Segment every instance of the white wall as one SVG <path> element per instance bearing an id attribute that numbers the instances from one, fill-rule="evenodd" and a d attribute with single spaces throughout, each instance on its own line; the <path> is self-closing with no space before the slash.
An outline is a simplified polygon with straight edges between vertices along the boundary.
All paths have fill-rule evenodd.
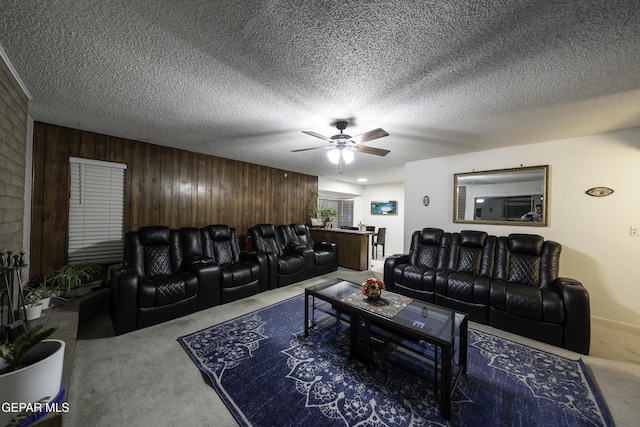
<path id="1" fill-rule="evenodd" d="M 405 195 L 404 182 L 380 185 L 364 186 L 362 220 L 371 226 L 376 226 L 376 231 L 382 227 L 386 228 L 385 256 L 404 252 L 404 229 Z M 398 215 L 371 215 L 371 201 L 386 201 L 393 200 L 397 201 Z M 378 247 L 378 259 L 382 258 L 382 246 Z M 357 217 L 356 222 L 361 221 Z"/>
<path id="2" fill-rule="evenodd" d="M 364 187 L 361 185 L 351 184 L 339 181 L 335 181 L 325 177 L 318 177 L 318 192 L 320 197 L 340 199 L 353 200 L 354 202 L 354 222 L 353 226 L 357 225 L 359 219 L 359 214 L 362 210 Z"/>
<path id="3" fill-rule="evenodd" d="M 375 226 L 376 230 L 381 227 L 387 227 L 385 250 L 386 255 L 403 252 L 404 228 L 404 197 L 405 191 L 403 182 L 380 185 L 360 186 L 332 180 L 324 177 L 319 177 L 318 184 L 318 191 L 321 196 L 351 199 L 354 201 L 354 226 L 363 221 L 370 225 Z M 370 201 L 396 200 L 398 204 L 398 215 L 383 216 L 370 214 Z M 378 247 L 378 258 L 382 258 L 382 247 Z"/>
<path id="4" fill-rule="evenodd" d="M 433 159 L 406 163 L 405 171 L 404 251 L 408 250 L 412 231 L 427 227 L 438 227 L 450 232 L 468 229 L 483 230 L 495 235 L 506 235 L 514 232 L 538 234 L 562 244 L 560 275 L 580 280 L 590 293 L 592 316 L 640 327 L 640 286 L 635 270 L 640 260 L 640 237 L 631 237 L 630 226 L 640 226 L 640 127 L 629 130 Z M 452 223 L 453 173 L 538 165 L 550 164 L 549 227 L 500 226 Z M 614 193 L 606 197 L 590 197 L 584 191 L 597 186 L 605 186 L 614 189 Z M 430 195 L 431 202 L 428 207 L 422 206 L 423 195 Z"/>

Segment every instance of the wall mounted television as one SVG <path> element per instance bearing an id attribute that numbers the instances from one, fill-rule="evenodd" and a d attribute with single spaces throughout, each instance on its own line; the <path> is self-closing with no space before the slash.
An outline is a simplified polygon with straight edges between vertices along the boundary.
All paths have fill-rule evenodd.
<path id="1" fill-rule="evenodd" d="M 397 215 L 397 201 L 371 201 L 371 215 Z"/>

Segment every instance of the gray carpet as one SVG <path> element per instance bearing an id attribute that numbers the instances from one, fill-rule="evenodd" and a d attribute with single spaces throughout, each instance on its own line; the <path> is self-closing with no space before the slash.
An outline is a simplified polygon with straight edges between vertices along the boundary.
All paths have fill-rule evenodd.
<path id="1" fill-rule="evenodd" d="M 374 274 L 381 278 L 376 265 L 373 273 L 341 269 L 337 272 L 231 303 L 219 306 L 159 325 L 120 336 L 114 338 L 108 313 L 104 313 L 84 323 L 79 330 L 68 397 L 70 412 L 63 418 L 65 426 L 107 426 L 120 425 L 143 426 L 187 425 L 236 426 L 236 422 L 201 373 L 197 370 L 176 339 L 178 336 L 199 330 L 304 292 L 305 287 L 331 278 L 338 277 L 359 282 Z M 640 359 L 638 330 L 629 329 L 616 340 L 618 327 L 614 328 L 606 322 L 593 321 L 592 356 L 585 356 L 497 330 L 490 327 L 473 323 L 474 328 L 540 349 L 574 359 L 582 358 L 599 387 L 617 426 L 635 426 L 640 416 L 640 406 L 636 403 L 640 392 Z M 629 340 L 629 333 L 635 333 L 634 338 Z M 629 360 L 613 360 L 621 357 Z"/>

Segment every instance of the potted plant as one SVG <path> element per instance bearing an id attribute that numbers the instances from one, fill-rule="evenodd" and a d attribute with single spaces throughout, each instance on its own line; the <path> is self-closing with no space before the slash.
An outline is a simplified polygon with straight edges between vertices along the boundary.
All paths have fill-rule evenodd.
<path id="1" fill-rule="evenodd" d="M 40 302 L 42 305 L 42 310 L 45 310 L 49 308 L 51 298 L 54 294 L 53 290 L 47 283 L 51 284 L 51 279 L 47 280 L 47 277 L 45 276 L 43 281 L 38 287 L 31 291 L 28 299 L 32 302 Z"/>
<path id="2" fill-rule="evenodd" d="M 80 288 L 83 284 L 88 282 L 93 279 L 94 275 L 99 273 L 101 269 L 98 265 L 92 264 L 67 264 L 56 270 L 50 281 L 54 283 L 62 295 L 69 296 L 78 296 L 90 292 L 90 290 L 74 291 Z"/>
<path id="3" fill-rule="evenodd" d="M 313 227 L 321 227 L 325 225 L 320 214 L 321 209 L 319 208 L 317 203 L 318 193 L 316 192 L 311 192 L 308 201 L 308 213 L 312 228 Z"/>
<path id="4" fill-rule="evenodd" d="M 312 227 L 322 227 L 324 224 L 323 220 L 321 217 L 320 212 L 320 208 L 316 206 L 309 206 L 308 211 L 308 212 Z"/>
<path id="5" fill-rule="evenodd" d="M 41 402 L 51 402 L 55 399 L 62 397 L 61 383 L 65 343 L 59 340 L 44 340 L 54 332 L 57 328 L 49 328 L 45 329 L 43 325 L 38 325 L 23 333 L 12 343 L 0 345 L 0 401 L 28 403 Z M 0 411 L 0 425 L 6 425 L 10 423 L 13 417 L 18 416 L 18 412 Z"/>
<path id="6" fill-rule="evenodd" d="M 332 220 L 338 217 L 338 212 L 334 209 L 330 207 L 324 206 L 323 206 L 319 208 L 320 219 L 321 217 L 324 223 L 326 229 L 327 228 L 331 228 L 331 224 Z"/>
<path id="7" fill-rule="evenodd" d="M 27 300 L 28 302 L 24 306 L 25 312 L 25 316 L 27 320 L 33 320 L 37 319 L 42 316 L 43 305 L 32 293 Z"/>

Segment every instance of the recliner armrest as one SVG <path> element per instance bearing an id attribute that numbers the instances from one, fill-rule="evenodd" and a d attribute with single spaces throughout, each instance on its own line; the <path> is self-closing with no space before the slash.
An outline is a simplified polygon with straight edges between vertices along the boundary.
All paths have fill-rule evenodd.
<path id="1" fill-rule="evenodd" d="M 582 283 L 574 279 L 560 277 L 556 279 L 556 288 L 558 293 L 564 304 L 565 313 L 564 334 L 564 348 L 584 354 L 589 354 L 590 344 L 590 304 L 589 293 Z"/>
<path id="2" fill-rule="evenodd" d="M 255 253 L 264 256 L 266 260 L 267 268 L 267 289 L 271 290 L 277 288 L 278 280 L 278 259 L 277 255 L 273 252 L 263 251 L 255 251 Z"/>
<path id="3" fill-rule="evenodd" d="M 395 254 L 390 256 L 385 259 L 384 270 L 384 280 L 385 284 L 390 291 L 392 291 L 394 287 L 393 274 L 396 265 L 403 264 L 407 264 L 409 261 L 409 254 Z"/>
<path id="4" fill-rule="evenodd" d="M 323 242 L 314 242 L 314 250 L 318 251 L 319 250 L 335 251 L 336 247 L 335 243 Z"/>
<path id="5" fill-rule="evenodd" d="M 283 248 L 283 253 L 287 255 L 292 255 L 299 254 L 304 255 L 304 252 L 310 250 L 306 246 L 302 245 L 288 245 Z"/>
<path id="6" fill-rule="evenodd" d="M 310 272 L 312 272 L 315 266 L 315 253 L 313 249 L 309 249 L 303 246 L 297 251 L 304 257 L 305 263 L 305 268 L 308 273 L 310 278 L 313 274 Z"/>
<path id="7" fill-rule="evenodd" d="M 134 272 L 133 268 L 127 267 L 124 267 L 112 270 L 110 293 L 110 308 L 113 327 L 115 335 L 119 335 L 136 330 L 137 325 L 138 297 L 138 277 Z"/>
<path id="8" fill-rule="evenodd" d="M 201 310 L 221 304 L 221 273 L 220 266 L 215 263 L 213 259 L 203 257 L 198 259 L 185 260 L 182 268 L 195 274 L 198 282 L 197 301 L 197 309 Z"/>
<path id="9" fill-rule="evenodd" d="M 182 263 L 180 268 L 188 271 L 192 271 L 193 266 L 200 264 L 206 264 L 215 263 L 215 261 L 211 258 L 203 256 L 199 256 L 197 257 L 193 257 L 185 258 Z"/>
<path id="10" fill-rule="evenodd" d="M 240 259 L 243 261 L 251 261 L 255 262 L 259 265 L 260 269 L 260 278 L 259 291 L 262 292 L 266 291 L 268 289 L 269 281 L 269 262 L 267 254 L 262 252 L 256 251 L 240 251 Z"/>

